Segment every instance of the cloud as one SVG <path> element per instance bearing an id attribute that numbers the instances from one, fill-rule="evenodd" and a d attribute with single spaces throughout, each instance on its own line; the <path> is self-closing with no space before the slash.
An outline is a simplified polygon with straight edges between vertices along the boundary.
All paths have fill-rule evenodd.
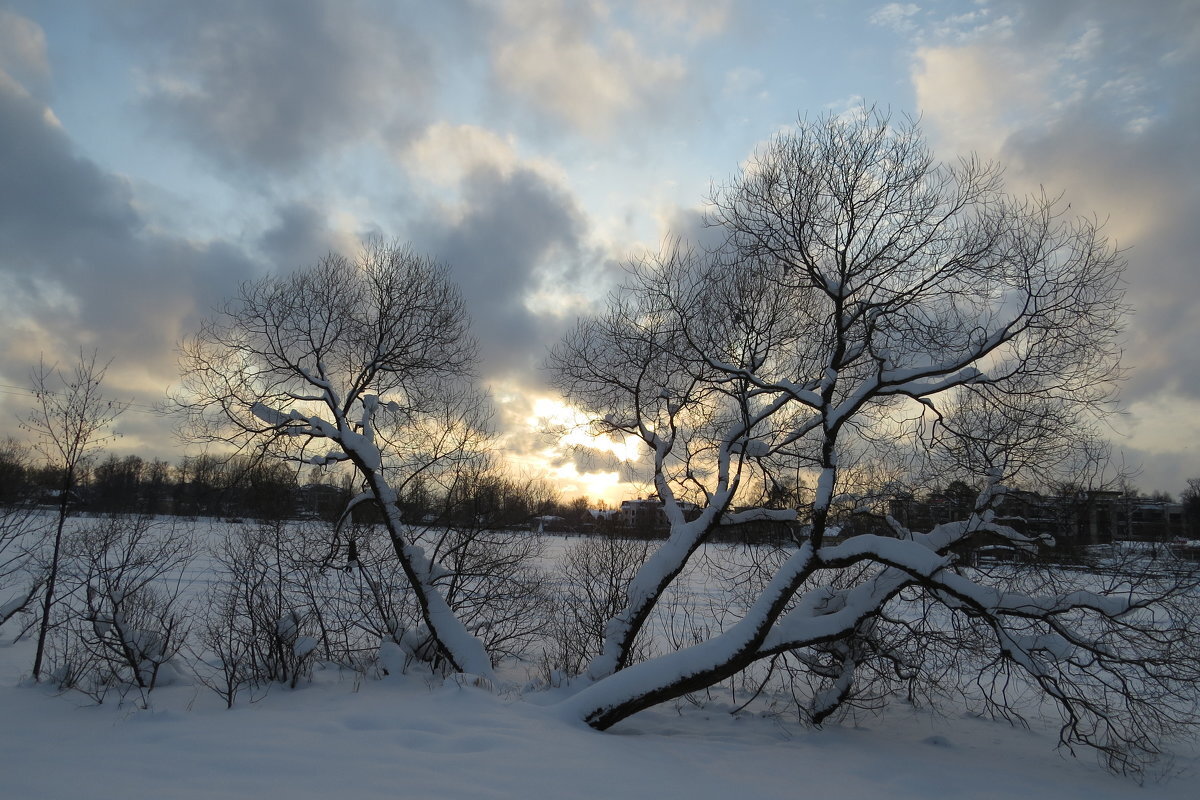
<path id="1" fill-rule="evenodd" d="M 0 81 L 0 186 L 0 235 L 8 245 L 3 259 L 11 267 L 26 267 L 23 275 L 37 275 L 31 268 L 35 261 L 48 258 L 67 271 L 74 267 L 67 259 L 57 258 L 68 239 L 77 241 L 100 237 L 115 229 L 127 230 L 136 225 L 129 188 L 123 181 L 103 173 L 91 163 L 74 155 L 67 137 L 47 107 L 29 95 L 14 81 Z"/>
<path id="2" fill-rule="evenodd" d="M 294 201 L 280 206 L 275 210 L 277 217 L 275 224 L 264 231 L 257 240 L 257 249 L 273 272 L 285 272 L 313 265 L 327 253 L 334 252 L 348 255 L 357 251 L 370 231 L 348 230 L 343 226 L 331 223 L 323 209 L 304 201 Z"/>
<path id="3" fill-rule="evenodd" d="M 31 93 L 39 95 L 45 94 L 51 80 L 51 71 L 47 57 L 45 35 L 41 27 L 35 22 L 6 9 L 0 8 L 0 73 L 5 73 Z"/>
<path id="4" fill-rule="evenodd" d="M 748 67 L 740 66 L 729 71 L 725 74 L 721 93 L 723 97 L 736 99 L 748 96 L 754 96 L 760 99 L 765 99 L 770 95 L 765 88 L 766 82 L 766 76 L 759 70 Z"/>
<path id="5" fill-rule="evenodd" d="M 503 177 L 509 177 L 518 169 L 527 169 L 542 175 L 550 182 L 564 184 L 566 179 L 564 171 L 548 159 L 523 159 L 518 152 L 517 141 L 513 135 L 503 136 L 490 129 L 474 125 L 437 122 L 428 126 L 420 136 L 402 144 L 396 151 L 396 159 L 419 184 L 433 188 L 437 191 L 458 187 L 472 172 L 488 168 Z"/>
<path id="6" fill-rule="evenodd" d="M 99 348 L 102 358 L 116 356 L 109 385 L 114 394 L 152 404 L 175 374 L 173 344 L 256 266 L 240 249 L 223 242 L 193 242 L 149 231 L 134 207 L 129 183 L 76 154 L 69 137 L 46 107 L 11 82 L 0 82 L 0 200 L 0 376 L 9 383 L 22 383 L 42 353 L 51 362 L 69 363 L 80 348 Z M 165 452 L 169 438 L 160 428 L 157 453 Z"/>
<path id="7" fill-rule="evenodd" d="M 644 42 L 629 28 L 620 27 L 591 6 L 568 0 L 548 0 L 539 4 L 511 0 L 501 5 L 490 39 L 493 79 L 500 88 L 551 119 L 564 123 L 583 133 L 603 138 L 614 132 L 622 120 L 639 116 L 653 119 L 671 105 L 671 96 L 681 91 L 687 71 L 683 58 L 677 55 L 648 56 Z"/>
<path id="8" fill-rule="evenodd" d="M 918 108 L 942 133 L 943 140 L 953 149 L 962 152 L 998 153 L 1007 139 L 1021 126 L 1044 124 L 1055 104 L 1052 92 L 1056 65 L 1052 62 L 1026 58 L 1023 53 L 1001 46 L 980 44 L 968 46 L 921 47 L 916 53 L 913 80 Z"/>
<path id="9" fill-rule="evenodd" d="M 872 24 L 888 28 L 901 33 L 910 33 L 916 29 L 916 24 L 912 18 L 920 12 L 920 7 L 913 3 L 901 3 L 893 2 L 882 6 L 869 17 L 868 21 Z"/>
<path id="10" fill-rule="evenodd" d="M 292 169 L 386 128 L 392 133 L 419 128 L 418 119 L 428 105 L 436 79 L 433 54 L 418 34 L 376 5 L 348 0 L 266 0 L 249 4 L 234 0 L 209 0 L 202 3 L 163 4 L 138 2 L 117 27 L 131 45 L 146 58 L 143 89 L 145 106 L 174 133 L 220 163 L 239 168 Z"/>
<path id="11" fill-rule="evenodd" d="M 640 0 L 634 4 L 637 14 L 657 30 L 677 31 L 688 40 L 698 41 L 714 37 L 726 31 L 731 20 L 732 0 Z"/>
<path id="12" fill-rule="evenodd" d="M 448 262 L 469 303 L 488 381 L 526 390 L 545 381 L 539 368 L 546 350 L 574 320 L 574 303 L 605 282 L 613 266 L 590 241 L 590 226 L 561 169 L 549 160 L 523 158 L 516 139 L 472 124 L 426 123 L 432 112 L 421 104 L 396 112 L 409 98 L 403 87 L 427 74 L 421 68 L 400 76 L 400 92 L 365 110 L 415 52 L 390 56 L 403 42 L 389 42 L 382 57 L 369 63 L 379 42 L 363 29 L 380 21 L 358 12 L 384 7 L 357 4 L 335 19 L 343 5 L 317 2 L 245 5 L 221 1 L 207 5 L 136 6 L 137 20 L 123 17 L 114 23 L 134 49 L 132 61 L 156 76 L 142 98 L 160 123 L 150 133 L 174 132 L 232 171 L 214 181 L 254 179 L 260 169 L 272 171 L 251 212 L 211 239 L 191 239 L 175 234 L 202 193 L 179 185 L 164 187 L 122 177 L 85 157 L 47 105 L 6 74 L 0 74 L 0 302 L 0 379 L 21 384 L 40 354 L 66 363 L 81 345 L 116 357 L 107 381 L 115 394 L 149 406 L 176 377 L 174 345 L 241 283 L 264 272 L 309 265 L 329 250 L 353 251 L 364 229 L 409 236 L 415 248 Z M 359 196 L 360 175 L 328 187 L 318 182 L 333 166 L 314 170 L 307 160 L 331 153 L 357 137 L 384 144 L 413 182 L 387 185 L 400 199 Z M 146 455 L 173 456 L 169 420 L 142 414 L 125 422 L 126 445 Z M 178 206 L 165 216 L 157 207 L 165 197 Z"/>
<path id="13" fill-rule="evenodd" d="M 537 365 L 543 360 L 547 343 L 558 339 L 566 323 L 553 309 L 530 307 L 529 300 L 548 278 L 570 282 L 586 269 L 591 257 L 586 242 L 587 224 L 574 199 L 565 190 L 527 166 L 516 167 L 507 172 L 485 165 L 468 172 L 458 186 L 459 204 L 432 206 L 410 230 L 416 247 L 449 263 L 468 303 L 474 334 L 481 341 L 484 367 L 492 377 L 516 376 L 520 382 L 538 383 Z"/>
<path id="14" fill-rule="evenodd" d="M 593 240 L 594 233 L 560 166 L 550 159 L 521 157 L 518 139 L 479 126 L 439 122 L 429 125 L 423 135 L 395 149 L 393 156 L 413 181 L 424 207 L 406 226 L 414 246 L 449 263 L 466 298 L 475 334 L 482 344 L 482 364 L 490 380 L 518 384 L 533 389 L 545 382 L 538 368 L 548 347 L 561 338 L 567 326 L 610 287 L 616 267 Z"/>
<path id="15" fill-rule="evenodd" d="M 1043 3 L 1014 0 L 991 4 L 989 19 L 1005 18 L 1008 24 L 980 32 L 973 21 L 945 27 L 946 41 L 926 43 L 915 52 L 913 81 L 924 119 L 943 155 L 974 149 L 1005 164 L 1010 189 L 1027 192 L 1041 186 L 1064 193 L 1072 212 L 1107 220 L 1106 232 L 1125 250 L 1127 298 L 1136 311 L 1128 320 L 1125 364 L 1132 369 L 1123 393 L 1131 405 L 1131 425 L 1140 438 L 1153 416 L 1183 421 L 1200 410 L 1200 316 L 1194 300 L 1200 296 L 1200 227 L 1200 188 L 1194 180 L 1200 133 L 1200 5 L 1184 0 L 1164 1 L 1150 9 L 1112 0 Z M 1161 441 L 1148 449 L 1163 450 Z"/>

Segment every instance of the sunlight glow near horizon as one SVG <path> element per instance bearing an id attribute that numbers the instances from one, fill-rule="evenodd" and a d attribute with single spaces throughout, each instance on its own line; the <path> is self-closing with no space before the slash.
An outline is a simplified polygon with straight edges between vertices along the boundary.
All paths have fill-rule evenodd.
<path id="1" fill-rule="evenodd" d="M 524 420 L 529 436 L 552 436 L 557 443 L 534 455 L 521 457 L 525 467 L 538 469 L 552 476 L 558 484 L 563 499 L 568 500 L 581 495 L 588 497 L 595 504 L 596 499 L 614 505 L 633 496 L 634 487 L 624 481 L 621 469 L 581 470 L 574 460 L 564 460 L 564 455 L 575 449 L 597 453 L 602 458 L 606 455 L 631 466 L 639 460 L 644 450 L 644 444 L 631 437 L 620 443 L 606 436 L 597 436 L 592 433 L 588 416 L 555 397 L 541 396 L 534 401 L 531 414 Z"/>

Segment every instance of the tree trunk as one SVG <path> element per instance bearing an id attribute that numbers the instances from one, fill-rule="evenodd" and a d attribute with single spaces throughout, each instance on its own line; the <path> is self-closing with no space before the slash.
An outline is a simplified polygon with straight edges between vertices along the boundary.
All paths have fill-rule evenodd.
<path id="1" fill-rule="evenodd" d="M 50 568 L 47 579 L 33 667 L 33 678 L 35 682 L 40 681 L 40 676 L 49 624 L 60 559 L 62 537 L 68 512 L 69 495 L 73 487 L 73 469 L 66 470 L 59 506 L 59 512 Z"/>

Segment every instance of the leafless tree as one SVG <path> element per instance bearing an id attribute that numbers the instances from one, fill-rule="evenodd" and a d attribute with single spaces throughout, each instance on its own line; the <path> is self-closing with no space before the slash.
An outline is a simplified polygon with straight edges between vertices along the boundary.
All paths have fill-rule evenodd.
<path id="1" fill-rule="evenodd" d="M 1043 194 L 1017 199 L 1005 193 L 1000 168 L 969 158 L 947 165 L 935 161 L 915 122 L 868 108 L 856 114 L 805 120 L 764 146 L 734 180 L 714 192 L 708 220 L 726 234 L 722 247 L 700 253 L 677 242 L 631 266 L 629 282 L 601 316 L 582 321 L 552 355 L 551 366 L 566 397 L 593 414 L 595 432 L 643 440 L 653 460 L 654 484 L 671 525 L 669 540 L 650 557 L 629 586 L 629 604 L 607 624 L 605 648 L 588 668 L 594 682 L 567 702 L 588 723 L 600 729 L 649 706 L 715 683 L 761 660 L 785 653 L 803 655 L 830 676 L 813 703 L 815 719 L 850 695 L 870 652 L 896 653 L 878 631 L 901 601 L 930 602 L 987 633 L 997 668 L 1021 671 L 1059 704 L 1067 721 L 1063 741 L 1098 747 L 1121 769 L 1137 763 L 1139 742 L 1184 719 L 1196 660 L 1185 647 L 1195 623 L 1186 613 L 1157 630 L 1146 609 L 1180 599 L 1187 582 L 1118 582 L 1092 589 L 1046 585 L 1013 591 L 955 567 L 954 547 L 985 533 L 1027 547 L 1042 546 L 993 518 L 1007 481 L 1029 467 L 1042 432 L 1061 430 L 1065 450 L 1112 406 L 1118 374 L 1123 260 L 1093 220 L 1072 217 L 1059 199 Z M 716 525 L 752 518 L 805 521 L 793 552 L 781 562 L 736 623 L 697 646 L 629 667 L 629 655 L 650 611 Z M 830 513 L 863 458 L 877 445 L 900 442 L 919 449 L 948 436 L 955 439 L 983 489 L 967 518 L 922 532 L 895 525 L 889 535 L 866 533 L 839 540 Z M 801 468 L 816 476 L 809 506 L 775 511 L 745 505 L 775 479 Z M 962 640 L 939 630 L 937 641 L 953 648 Z M 685 500 L 700 503 L 699 516 L 685 514 Z"/>
<path id="2" fill-rule="evenodd" d="M 22 427 L 34 435 L 34 444 L 50 466 L 60 470 L 61 480 L 58 491 L 58 517 L 46 572 L 45 585 L 42 596 L 42 612 L 33 667 L 33 680 L 40 679 L 60 563 L 63 533 L 79 471 L 85 460 L 111 438 L 111 425 L 129 404 L 114 401 L 103 394 L 102 385 L 108 364 L 99 364 L 96 350 L 89 355 L 81 351 L 78 361 L 68 373 L 41 360 L 30 376 L 36 404 L 22 421 Z"/>
<path id="3" fill-rule="evenodd" d="M 281 457 L 318 465 L 351 462 L 365 487 L 351 504 L 374 502 L 380 510 L 394 551 L 440 656 L 453 669 L 491 677 L 492 666 L 485 649 L 454 614 L 436 584 L 445 571 L 410 536 L 396 502 L 408 484 L 475 456 L 486 436 L 487 404 L 468 384 L 476 352 L 461 297 L 443 267 L 394 243 L 372 240 L 352 259 L 330 254 L 314 266 L 288 275 L 274 275 L 243 285 L 237 297 L 182 345 L 183 383 L 174 398 L 187 419 L 184 430 L 193 440 L 259 448 Z"/>
<path id="4" fill-rule="evenodd" d="M 538 564 L 544 549 L 544 538 L 525 529 L 539 488 L 536 482 L 522 483 L 505 477 L 485 458 L 478 458 L 437 474 L 424 489 L 430 490 L 422 504 L 425 522 L 408 525 L 410 540 L 446 569 L 432 581 L 454 614 L 495 660 L 505 657 L 520 658 L 544 628 L 549 603 L 548 578 Z M 338 539 L 345 542 L 345 570 L 338 601 L 351 604 L 337 616 L 362 630 L 373 632 L 379 641 L 395 643 L 409 660 L 437 650 L 402 573 L 398 575 L 394 559 L 381 552 L 376 526 L 358 524 L 348 532 L 339 529 Z M 524 523 L 520 529 L 511 529 L 514 522 Z"/>

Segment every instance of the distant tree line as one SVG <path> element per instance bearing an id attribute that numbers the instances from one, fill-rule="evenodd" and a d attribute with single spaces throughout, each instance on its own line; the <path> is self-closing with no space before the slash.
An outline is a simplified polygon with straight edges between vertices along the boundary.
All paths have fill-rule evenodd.
<path id="1" fill-rule="evenodd" d="M 107 454 L 84 463 L 78 470 L 69 501 L 76 511 L 109 514 L 147 514 L 275 520 L 308 518 L 334 521 L 342 512 L 356 490 L 349 472 L 335 469 L 301 468 L 280 461 L 243 456 L 190 455 L 175 463 L 132 455 Z M 535 527 L 539 518 L 559 518 L 571 530 L 585 529 L 592 518 L 586 497 L 565 501 L 544 481 L 504 476 L 493 469 L 480 469 L 463 475 L 448 487 L 417 480 L 411 482 L 397 500 L 404 518 L 415 523 L 459 523 L 465 521 L 497 528 Z M 38 462 L 19 441 L 9 440 L 0 445 L 0 504 L 54 505 L 61 495 L 62 468 Z M 368 506 L 355 509 L 355 521 L 370 522 L 377 513 Z"/>
<path id="2" fill-rule="evenodd" d="M 146 460 L 136 455 L 109 455 L 82 464 L 68 500 L 76 510 L 99 513 L 135 514 L 165 514 L 187 516 L 236 516 L 260 519 L 283 519 L 297 515 L 300 495 L 296 471 L 276 462 L 266 462 L 245 457 L 221 458 L 203 455 L 185 458 L 175 464 L 159 459 Z M 62 489 L 61 467 L 34 462 L 17 442 L 9 442 L 0 451 L 0 503 L 30 502 L 43 505 L 57 502 Z"/>
<path id="3" fill-rule="evenodd" d="M 175 463 L 132 455 L 108 454 L 82 466 L 70 501 L 75 510 L 92 513 L 147 514 L 275 520 L 311 518 L 333 521 L 343 511 L 354 490 L 349 473 L 314 468 L 305 472 L 281 462 L 248 457 L 188 456 Z M 608 510 L 603 500 L 593 504 L 585 496 L 564 500 L 545 481 L 507 477 L 490 470 L 469 476 L 448 488 L 414 481 L 398 500 L 404 518 L 413 522 L 456 524 L 469 521 L 498 529 L 539 528 L 546 532 L 590 533 L 655 538 L 661 526 L 642 525 L 631 528 L 622 514 Z M 911 489 L 901 495 L 889 496 L 888 487 L 877 487 L 835 513 L 846 532 L 874 531 L 884 525 L 882 514 L 921 514 L 920 524 L 931 524 L 955 518 L 969 508 L 978 489 L 958 480 L 945 485 Z M 9 440 L 0 446 L 0 504 L 35 503 L 49 506 L 57 501 L 62 483 L 61 468 L 35 462 L 20 442 Z M 1145 493 L 1129 485 L 1104 497 L 1105 514 L 1119 516 L 1143 503 L 1173 503 L 1173 496 L 1160 491 Z M 1200 529 L 1200 478 L 1192 478 L 1177 500 L 1182 512 L 1182 530 L 1194 536 Z M 737 525 L 713 538 L 731 541 L 778 541 L 785 533 L 770 523 Z M 804 486 L 771 486 L 764 506 L 775 507 L 775 495 L 799 495 Z M 1051 504 L 1069 494 L 1062 491 L 1021 493 Z M 356 522 L 373 522 L 378 513 L 367 507 L 355 511 Z M 1127 539 L 1120 519 L 1106 520 L 1105 529 Z M 1069 533 L 1063 520 L 1053 520 L 1059 537 L 1089 539 Z M 1078 509 L 1054 507 L 1057 512 L 1082 514 Z M 863 514 L 865 505 L 876 506 L 878 514 Z M 1100 539 L 1111 540 L 1113 534 L 1101 532 Z"/>

